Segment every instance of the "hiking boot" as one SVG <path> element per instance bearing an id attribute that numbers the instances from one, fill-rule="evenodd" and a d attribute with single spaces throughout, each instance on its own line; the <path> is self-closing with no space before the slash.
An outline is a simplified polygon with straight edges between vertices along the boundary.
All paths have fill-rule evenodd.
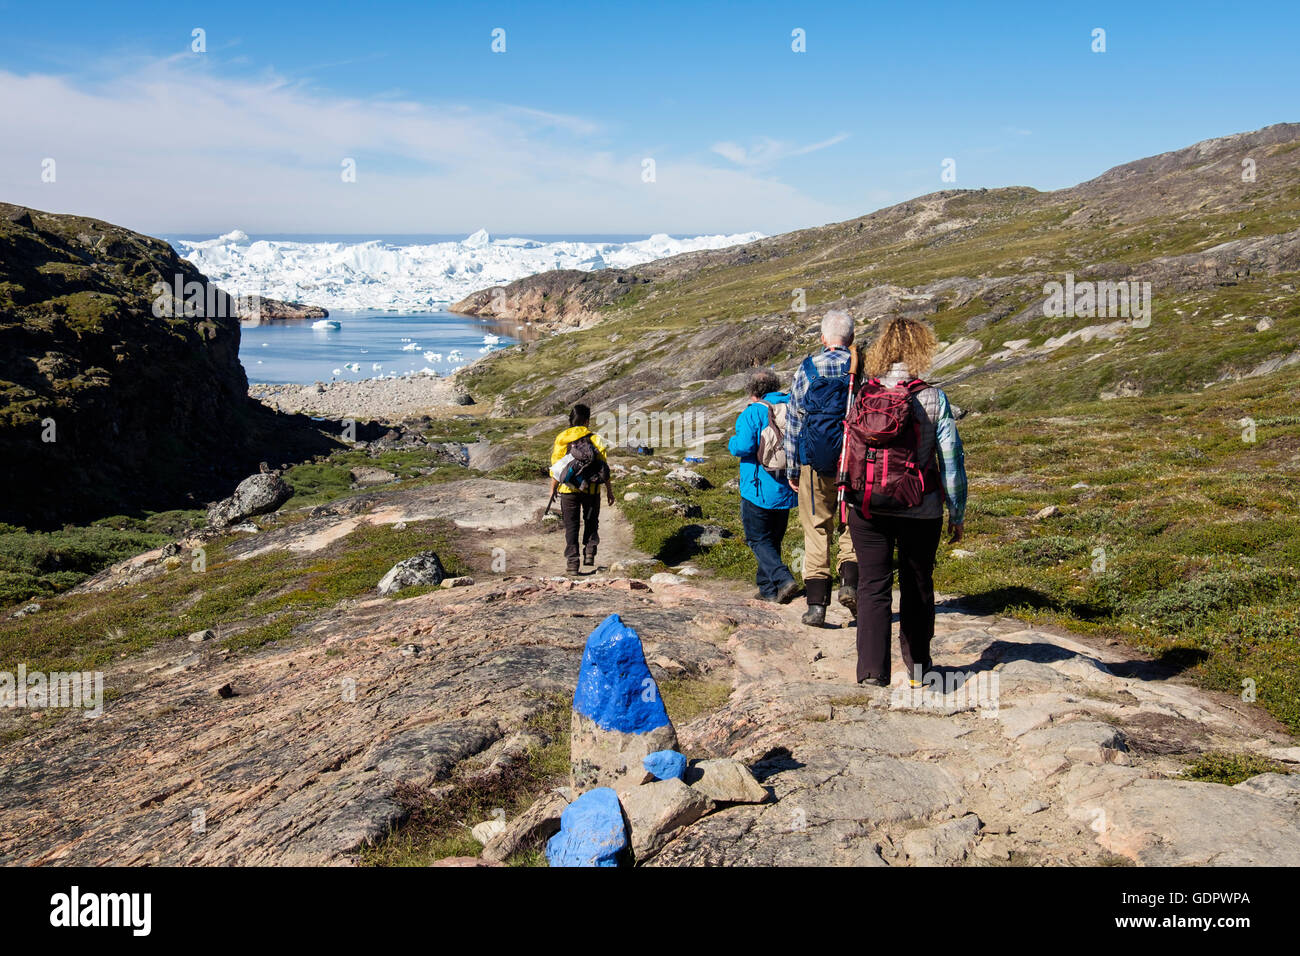
<path id="1" fill-rule="evenodd" d="M 768 602 L 773 602 L 774 597 L 766 595 L 761 591 L 756 591 L 752 597 L 753 600 Z"/>
<path id="2" fill-rule="evenodd" d="M 837 595 L 839 603 L 847 609 L 852 619 L 856 619 L 857 613 L 857 597 L 856 593 L 858 582 L 858 566 L 856 562 L 846 562 L 840 567 L 841 584 Z"/>
<path id="3" fill-rule="evenodd" d="M 886 687 L 890 686 L 890 682 L 888 678 L 869 677 L 857 682 L 859 683 L 859 685 L 865 686 Z"/>
<path id="4" fill-rule="evenodd" d="M 788 604 L 792 599 L 798 595 L 800 589 L 798 584 L 792 579 L 781 587 L 773 599 L 776 603 L 783 604 Z"/>
<path id="5" fill-rule="evenodd" d="M 584 566 L 594 566 L 596 554 L 593 550 L 584 554 L 582 562 Z"/>
<path id="6" fill-rule="evenodd" d="M 801 618 L 803 625 L 818 627 L 824 626 L 825 620 L 826 606 L 819 604 L 809 605 Z"/>
<path id="7" fill-rule="evenodd" d="M 567 560 L 566 573 L 571 574 L 576 574 L 580 573 L 579 563 L 577 559 Z"/>

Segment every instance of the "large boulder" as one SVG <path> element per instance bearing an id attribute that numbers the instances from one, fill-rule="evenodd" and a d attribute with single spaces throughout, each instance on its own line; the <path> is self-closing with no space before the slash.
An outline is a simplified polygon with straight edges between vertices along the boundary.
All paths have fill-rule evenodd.
<path id="1" fill-rule="evenodd" d="M 582 794 L 562 811 L 560 830 L 547 842 L 546 855 L 549 865 L 555 867 L 614 867 L 623 862 L 628 846 L 627 832 L 621 807 L 616 792 L 610 788 L 600 787 Z"/>
<path id="2" fill-rule="evenodd" d="M 713 486 L 708 479 L 691 469 L 684 467 L 677 467 L 667 473 L 667 480 L 676 482 L 698 490 L 707 490 Z"/>
<path id="3" fill-rule="evenodd" d="M 446 573 L 437 554 L 432 551 L 423 551 L 394 565 L 381 579 L 377 588 L 379 594 L 385 596 L 392 594 L 409 587 L 424 585 L 439 586 L 446 577 Z"/>
<path id="4" fill-rule="evenodd" d="M 293 495 L 293 488 L 279 475 L 264 473 L 252 475 L 240 482 L 231 496 L 212 505 L 208 511 L 208 524 L 214 528 L 224 528 L 252 517 L 275 511 Z"/>
<path id="5" fill-rule="evenodd" d="M 611 614 L 589 635 L 583 655 L 573 705 L 571 731 L 571 768 L 573 788 L 578 791 L 603 786 L 635 785 L 645 778 L 644 757 L 657 751 L 679 749 L 676 733 L 668 716 L 655 681 L 648 668 L 639 636 L 615 614 Z"/>

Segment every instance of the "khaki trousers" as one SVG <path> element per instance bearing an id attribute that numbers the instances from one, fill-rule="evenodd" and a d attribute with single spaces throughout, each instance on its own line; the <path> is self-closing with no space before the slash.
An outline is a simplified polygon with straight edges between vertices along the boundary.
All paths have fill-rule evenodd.
<path id="1" fill-rule="evenodd" d="M 804 464 L 800 474 L 798 498 L 799 518 L 804 537 L 803 577 L 805 581 L 819 579 L 829 580 L 832 576 L 829 562 L 830 546 L 839 525 L 836 482 L 834 474 L 821 474 Z M 836 572 L 846 562 L 856 562 L 853 541 L 847 530 L 840 535 Z"/>

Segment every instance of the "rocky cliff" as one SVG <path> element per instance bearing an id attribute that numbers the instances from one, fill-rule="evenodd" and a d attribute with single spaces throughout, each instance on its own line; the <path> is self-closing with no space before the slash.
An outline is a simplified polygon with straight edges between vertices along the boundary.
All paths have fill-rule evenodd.
<path id="1" fill-rule="evenodd" d="M 558 328 L 579 326 L 598 321 L 603 310 L 621 301 L 639 285 L 649 282 L 647 278 L 619 269 L 606 269 L 593 272 L 570 270 L 552 271 L 514 281 L 500 288 L 481 290 L 452 305 L 450 311 L 462 314 Z"/>
<path id="2" fill-rule="evenodd" d="M 229 484 L 254 469 L 274 421 L 247 398 L 247 380 L 239 360 L 239 304 L 215 287 L 165 243 L 101 221 L 0 204 L 0 440 L 6 452 L 0 462 L 0 483 L 7 492 L 0 504 L 0 521 L 38 525 L 132 509 L 199 505 L 228 491 Z"/>

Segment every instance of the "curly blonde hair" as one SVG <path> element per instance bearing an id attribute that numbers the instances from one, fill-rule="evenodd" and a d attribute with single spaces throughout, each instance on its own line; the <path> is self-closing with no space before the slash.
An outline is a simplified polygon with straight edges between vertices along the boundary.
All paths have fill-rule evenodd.
<path id="1" fill-rule="evenodd" d="M 917 320 L 904 317 L 896 317 L 889 320 L 866 352 L 863 361 L 866 373 L 875 378 L 887 373 L 895 363 L 904 363 L 912 377 L 921 377 L 929 368 L 938 345 L 938 340 L 929 326 Z"/>

